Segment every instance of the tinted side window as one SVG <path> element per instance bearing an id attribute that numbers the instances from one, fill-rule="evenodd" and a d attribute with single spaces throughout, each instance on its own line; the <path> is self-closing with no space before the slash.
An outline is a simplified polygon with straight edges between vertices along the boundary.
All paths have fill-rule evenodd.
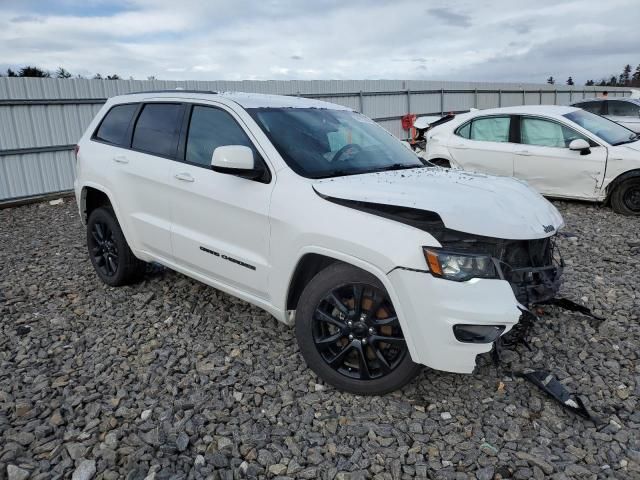
<path id="1" fill-rule="evenodd" d="M 587 101 L 589 102 L 584 102 L 576 104 L 575 106 L 583 109 L 589 112 L 596 114 L 601 114 L 602 107 L 604 102 L 600 101 Z"/>
<path id="2" fill-rule="evenodd" d="M 485 118 L 477 118 L 472 121 L 471 128 L 470 138 L 474 140 L 498 142 L 509 142 L 510 121 L 510 117 L 487 117 Z"/>
<path id="3" fill-rule="evenodd" d="M 127 132 L 131 121 L 138 107 L 138 104 L 128 104 L 124 105 L 117 105 L 110 109 L 102 121 L 95 135 L 96 139 L 114 144 L 115 145 L 128 147 L 128 143 Z"/>
<path id="4" fill-rule="evenodd" d="M 133 137 L 132 148 L 153 154 L 170 157 L 174 157 L 176 153 L 180 126 L 182 119 L 182 105 L 178 104 L 146 104 L 137 120 Z"/>
<path id="5" fill-rule="evenodd" d="M 457 129 L 455 133 L 459 136 L 463 137 L 468 139 L 470 137 L 471 123 L 470 121 Z"/>
<path id="6" fill-rule="evenodd" d="M 224 111 L 216 108 L 199 106 L 193 106 L 187 139 L 185 161 L 205 166 L 210 166 L 213 152 L 218 146 L 239 145 L 250 147 L 254 153 L 254 158 L 258 159 L 258 154 L 253 145 L 246 134 L 236 122 L 231 115 Z"/>
<path id="7" fill-rule="evenodd" d="M 608 101 L 608 114 L 614 116 L 627 116 L 638 117 L 640 110 L 640 106 L 630 102 L 618 101 Z"/>
<path id="8" fill-rule="evenodd" d="M 563 148 L 567 148 L 571 142 L 576 139 L 582 139 L 590 143 L 589 139 L 575 131 L 558 123 L 542 119 L 530 118 L 523 117 L 521 120 L 521 143 L 531 145 Z"/>

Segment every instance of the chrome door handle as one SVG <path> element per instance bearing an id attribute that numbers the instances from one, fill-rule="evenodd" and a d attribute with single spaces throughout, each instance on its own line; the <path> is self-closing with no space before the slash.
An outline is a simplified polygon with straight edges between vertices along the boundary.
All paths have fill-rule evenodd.
<path id="1" fill-rule="evenodd" d="M 113 156 L 113 161 L 117 162 L 118 163 L 125 164 L 129 163 L 129 161 L 127 157 L 123 155 L 118 155 L 114 157 Z"/>
<path id="2" fill-rule="evenodd" d="M 530 152 L 526 150 L 522 150 L 520 151 L 515 151 L 514 153 L 517 155 L 528 156 L 532 155 L 531 152 Z"/>
<path id="3" fill-rule="evenodd" d="M 188 173 L 183 173 L 178 173 L 174 175 L 175 178 L 182 181 L 189 182 L 193 182 L 196 180 Z"/>

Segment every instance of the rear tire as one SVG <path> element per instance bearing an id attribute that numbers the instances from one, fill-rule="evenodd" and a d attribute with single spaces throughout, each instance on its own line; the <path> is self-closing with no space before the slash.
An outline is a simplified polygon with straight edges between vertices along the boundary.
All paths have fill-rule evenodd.
<path id="1" fill-rule="evenodd" d="M 111 286 L 120 286 L 132 283 L 140 279 L 145 269 L 145 263 L 135 257 L 129 247 L 113 210 L 109 207 L 99 207 L 91 212 L 87 224 L 87 243 L 90 259 L 100 279 L 105 283 Z"/>
<path id="2" fill-rule="evenodd" d="M 629 216 L 640 216 L 640 177 L 633 177 L 622 182 L 616 187 L 611 196 L 611 205 L 613 210 L 618 213 Z"/>
<path id="3" fill-rule="evenodd" d="M 422 367 L 412 361 L 393 306 L 384 287 L 373 275 L 349 265 L 339 263 L 332 265 L 321 271 L 311 280 L 302 293 L 296 311 L 296 335 L 301 353 L 309 367 L 326 382 L 341 390 L 361 395 L 379 395 L 399 389 L 414 378 L 420 371 Z"/>

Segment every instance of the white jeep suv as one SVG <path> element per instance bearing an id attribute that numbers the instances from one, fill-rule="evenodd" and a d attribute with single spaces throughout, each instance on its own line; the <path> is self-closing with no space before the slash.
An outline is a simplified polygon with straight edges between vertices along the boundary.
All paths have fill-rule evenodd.
<path id="1" fill-rule="evenodd" d="M 295 325 L 299 348 L 308 365 L 325 381 L 341 389 L 360 394 L 378 394 L 397 389 L 415 376 L 422 365 L 451 372 L 472 373 L 477 355 L 491 350 L 493 342 L 519 322 L 524 307 L 553 297 L 558 289 L 562 268 L 554 254 L 554 235 L 564 222 L 555 207 L 521 181 L 425 166 L 411 150 L 368 118 L 345 107 L 303 98 L 235 93 L 174 91 L 131 94 L 109 99 L 78 143 L 75 191 L 81 216 L 86 225 L 89 254 L 99 278 L 115 287 L 139 279 L 145 262 L 156 262 L 261 307 L 286 324 Z"/>

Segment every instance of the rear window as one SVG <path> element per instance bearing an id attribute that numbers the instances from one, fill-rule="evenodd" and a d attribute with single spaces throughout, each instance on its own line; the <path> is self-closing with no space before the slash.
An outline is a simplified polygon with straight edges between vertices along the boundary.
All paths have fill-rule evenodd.
<path id="1" fill-rule="evenodd" d="M 599 101 L 586 101 L 588 102 L 583 102 L 575 104 L 574 106 L 581 108 L 589 112 L 596 114 L 600 114 L 602 108 L 603 102 Z"/>
<path id="2" fill-rule="evenodd" d="M 464 138 L 469 139 L 470 135 L 471 123 L 470 121 L 457 129 L 455 133 L 459 136 L 463 137 Z"/>
<path id="3" fill-rule="evenodd" d="M 121 146 L 128 146 L 127 132 L 131 121 L 132 120 L 138 106 L 137 104 L 125 104 L 112 107 L 102 121 L 95 135 L 96 139 L 116 145 Z"/>
<path id="4" fill-rule="evenodd" d="M 155 103 L 145 105 L 136 123 L 132 144 L 132 148 L 156 155 L 168 157 L 175 157 L 176 153 L 183 108 L 181 104 L 173 104 Z"/>

